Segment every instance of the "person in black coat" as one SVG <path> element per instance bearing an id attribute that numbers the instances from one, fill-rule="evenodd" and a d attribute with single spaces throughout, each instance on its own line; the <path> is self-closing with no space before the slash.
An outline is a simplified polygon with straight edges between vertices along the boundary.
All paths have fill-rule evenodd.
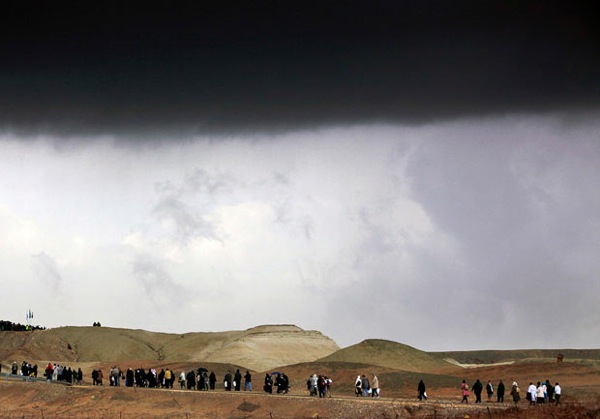
<path id="1" fill-rule="evenodd" d="M 163 385 L 165 377 L 165 370 L 163 369 L 162 368 L 158 375 L 158 385 L 159 387 L 163 387 L 166 385 Z"/>
<path id="2" fill-rule="evenodd" d="M 234 383 L 235 383 L 234 387 L 235 391 L 240 391 L 241 387 L 242 376 L 239 369 L 237 369 L 235 374 L 234 375 Z"/>
<path id="3" fill-rule="evenodd" d="M 427 399 L 426 392 L 426 387 L 422 379 L 419 383 L 418 386 L 418 399 L 421 400 L 425 400 Z"/>
<path id="4" fill-rule="evenodd" d="M 126 381 L 125 385 L 128 387 L 133 387 L 134 383 L 134 373 L 132 369 L 130 368 L 129 368 L 126 373 Z"/>
<path id="5" fill-rule="evenodd" d="M 215 390 L 215 386 L 217 379 L 216 381 L 216 376 L 214 372 L 212 370 L 209 376 L 209 382 L 210 390 Z"/>
<path id="6" fill-rule="evenodd" d="M 246 373 L 244 377 L 245 384 L 244 389 L 244 391 L 252 391 L 252 379 L 251 375 L 249 371 L 246 371 Z"/>
<path id="7" fill-rule="evenodd" d="M 504 400 L 505 386 L 502 381 L 501 379 L 497 387 L 497 403 L 504 402 Z"/>
<path id="8" fill-rule="evenodd" d="M 98 373 L 96 369 L 95 368 L 92 372 L 92 383 L 93 385 L 97 385 L 98 383 L 97 384 L 98 377 Z"/>
<path id="9" fill-rule="evenodd" d="M 138 387 L 144 387 L 145 383 L 145 371 L 142 371 L 144 370 L 140 368 L 135 370 L 134 375 L 135 385 Z"/>
<path id="10" fill-rule="evenodd" d="M 190 390 L 194 389 L 196 384 L 196 378 L 195 374 L 193 370 L 190 370 L 186 376 L 186 381 L 187 389 Z"/>
<path id="11" fill-rule="evenodd" d="M 157 385 L 157 378 L 152 369 L 149 369 L 146 374 L 146 379 L 149 388 L 155 388 Z"/>
<path id="12" fill-rule="evenodd" d="M 483 388 L 483 386 L 479 379 L 477 379 L 472 388 L 472 390 L 474 393 L 476 397 L 476 399 L 475 403 L 481 403 L 481 395 Z"/>
<path id="13" fill-rule="evenodd" d="M 271 375 L 267 373 L 266 373 L 264 381 L 264 391 L 270 394 L 272 394 L 273 381 Z"/>
<path id="14" fill-rule="evenodd" d="M 232 383 L 232 376 L 229 370 L 227 372 L 224 379 L 224 386 L 226 391 L 231 391 Z"/>
<path id="15" fill-rule="evenodd" d="M 286 394 L 288 393 L 289 389 L 289 379 L 285 373 L 282 373 L 281 377 L 282 377 L 283 392 Z"/>

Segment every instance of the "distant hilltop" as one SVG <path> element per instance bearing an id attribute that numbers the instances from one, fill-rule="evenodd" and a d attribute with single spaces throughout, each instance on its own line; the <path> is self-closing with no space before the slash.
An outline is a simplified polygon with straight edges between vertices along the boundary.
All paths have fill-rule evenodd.
<path id="1" fill-rule="evenodd" d="M 85 362 L 120 362 L 144 360 L 153 361 L 230 363 L 257 371 L 264 371 L 278 366 L 313 361 L 328 355 L 340 349 L 338 345 L 330 338 L 317 331 L 307 331 L 294 325 L 258 325 L 243 331 L 213 332 L 197 332 L 181 334 L 173 334 L 105 327 L 76 327 L 70 326 L 44 330 L 38 330 L 31 333 L 9 333 L 0 340 L 0 360 L 11 359 L 24 359 L 40 361 Z"/>

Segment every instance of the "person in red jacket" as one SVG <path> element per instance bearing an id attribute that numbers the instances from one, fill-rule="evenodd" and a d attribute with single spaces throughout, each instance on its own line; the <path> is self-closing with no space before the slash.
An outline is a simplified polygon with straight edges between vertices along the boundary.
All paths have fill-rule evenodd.
<path id="1" fill-rule="evenodd" d="M 49 362 L 45 369 L 45 371 L 46 381 L 50 382 L 52 381 L 53 373 L 53 365 Z"/>

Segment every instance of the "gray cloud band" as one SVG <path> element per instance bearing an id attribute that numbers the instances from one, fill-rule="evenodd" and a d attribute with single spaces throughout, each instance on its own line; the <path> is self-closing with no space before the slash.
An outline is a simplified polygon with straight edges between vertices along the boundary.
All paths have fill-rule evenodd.
<path id="1" fill-rule="evenodd" d="M 422 123 L 437 119 L 515 112 L 539 112 L 597 108 L 600 102 L 600 63 L 598 33 L 584 4 L 547 2 L 541 10 L 528 4 L 510 6 L 488 3 L 458 2 L 396 2 L 350 2 L 343 7 L 321 3 L 274 8 L 267 3 L 241 7 L 224 4 L 188 10 L 111 10 L 107 7 L 78 15 L 56 9 L 31 17 L 31 11 L 12 6 L 13 23 L 3 27 L 3 65 L 0 71 L 0 130 L 21 135 L 49 134 L 72 135 L 128 134 L 149 137 L 164 134 L 232 134 L 249 131 L 277 131 L 318 126 L 376 122 Z M 56 26 L 53 17 L 66 24 Z"/>

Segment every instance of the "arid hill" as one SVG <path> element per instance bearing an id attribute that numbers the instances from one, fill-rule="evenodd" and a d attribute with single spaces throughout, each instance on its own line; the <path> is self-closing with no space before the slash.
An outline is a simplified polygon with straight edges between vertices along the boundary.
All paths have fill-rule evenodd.
<path id="1" fill-rule="evenodd" d="M 439 357 L 407 345 L 386 340 L 370 339 L 340 350 L 324 357 L 318 360 L 318 362 L 338 362 L 366 364 L 399 370 L 417 372 L 439 371 L 444 369 L 453 370 L 452 365 Z"/>
<path id="2" fill-rule="evenodd" d="M 339 346 L 331 339 L 317 331 L 307 331 L 292 325 L 265 325 L 242 331 L 218 332 L 203 332 L 180 334 L 171 334 L 134 330 L 103 327 L 66 327 L 28 332 L 2 332 L 2 339 L 0 343 L 0 360 L 4 363 L 24 360 L 40 362 L 49 361 L 70 363 L 109 362 L 118 363 L 143 360 L 166 362 L 207 362 L 236 364 L 255 371 L 265 371 L 278 366 L 313 361 L 338 350 Z"/>

